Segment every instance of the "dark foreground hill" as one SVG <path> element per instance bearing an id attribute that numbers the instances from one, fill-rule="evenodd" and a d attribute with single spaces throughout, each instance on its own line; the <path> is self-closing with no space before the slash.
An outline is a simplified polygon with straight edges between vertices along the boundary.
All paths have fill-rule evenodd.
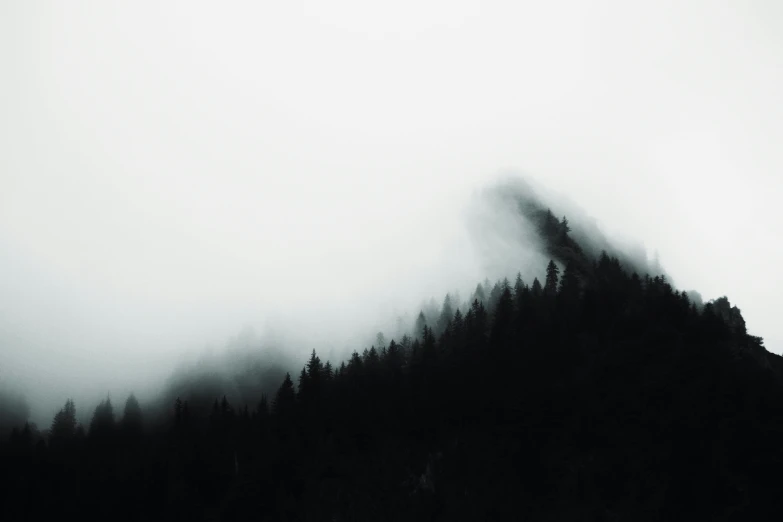
<path id="1" fill-rule="evenodd" d="M 96 409 L 90 427 L 76 426 L 73 403 L 67 403 L 46 433 L 21 425 L 1 447 L 0 520 L 141 520 L 398 521 L 581 520 L 585 521 L 774 520 L 783 512 L 783 391 L 781 358 L 764 350 L 762 339 L 747 334 L 740 312 L 724 298 L 702 305 L 671 286 L 665 275 L 653 274 L 629 256 L 599 251 L 595 242 L 535 202 L 512 192 L 509 199 L 521 216 L 534 225 L 552 261 L 539 280 L 500 281 L 490 288 L 479 284 L 469 306 L 459 308 L 446 300 L 438 318 L 421 316 L 416 332 L 353 355 L 346 361 L 322 362 L 315 351 L 299 375 L 287 375 L 274 394 L 253 404 L 235 404 L 218 392 L 211 407 L 191 407 L 186 396 L 175 400 L 160 419 L 153 421 L 131 397 L 116 420 L 109 400 Z"/>

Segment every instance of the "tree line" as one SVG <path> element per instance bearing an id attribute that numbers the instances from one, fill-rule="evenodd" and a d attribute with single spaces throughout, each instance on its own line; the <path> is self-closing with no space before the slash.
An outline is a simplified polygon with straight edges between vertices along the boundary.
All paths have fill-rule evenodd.
<path id="1" fill-rule="evenodd" d="M 765 351 L 762 340 L 747 333 L 740 312 L 724 298 L 700 306 L 670 284 L 665 275 L 639 274 L 605 251 L 593 259 L 570 237 L 568 220 L 543 209 L 534 214 L 552 259 L 540 279 L 477 284 L 468 306 L 459 307 L 446 295 L 437 315 L 420 313 L 411 334 L 387 341 L 379 334 L 376 344 L 341 361 L 323 361 L 314 349 L 299 373 L 287 373 L 274 394 L 263 395 L 257 404 L 233 404 L 224 396 L 215 396 L 211 408 L 192 408 L 187 397 L 177 397 L 162 420 L 147 421 L 135 396 L 128 397 L 118 422 L 108 397 L 95 408 L 88 430 L 78 425 L 72 400 L 55 415 L 47 436 L 21 426 L 2 446 L 3 520 L 38 520 L 46 516 L 131 520 L 555 520 L 705 520 L 764 519 L 780 508 L 783 413 L 780 358 Z"/>

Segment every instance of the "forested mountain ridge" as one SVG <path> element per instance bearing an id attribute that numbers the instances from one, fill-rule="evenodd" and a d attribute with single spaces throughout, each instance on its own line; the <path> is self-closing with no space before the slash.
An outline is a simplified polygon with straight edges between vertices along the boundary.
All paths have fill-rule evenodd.
<path id="1" fill-rule="evenodd" d="M 478 284 L 466 307 L 445 298 L 437 316 L 421 313 L 411 333 L 353 353 L 346 361 L 323 361 L 314 349 L 307 364 L 253 404 L 231 403 L 224 390 L 211 389 L 212 407 L 194 406 L 189 396 L 176 397 L 160 420 L 153 421 L 131 396 L 117 422 L 109 398 L 96 407 L 89 429 L 76 425 L 73 402 L 68 401 L 45 434 L 21 425 L 2 446 L 0 515 L 5 520 L 38 520 L 48 516 L 130 520 L 657 520 L 768 520 L 782 509 L 783 384 L 781 358 L 766 351 L 760 338 L 747 334 L 740 311 L 723 298 L 700 305 L 632 256 L 605 250 L 603 238 L 593 238 L 522 192 L 507 189 L 499 193 L 534 229 L 551 261 L 539 277 Z"/>
<path id="2" fill-rule="evenodd" d="M 576 236 L 581 238 L 581 242 L 585 248 L 573 237 L 571 225 L 565 216 L 560 220 L 535 196 L 530 186 L 520 179 L 514 179 L 495 188 L 494 193 L 499 200 L 516 209 L 521 217 L 533 223 L 539 236 L 543 242 L 545 251 L 563 266 L 574 263 L 579 273 L 592 284 L 596 283 L 594 266 L 591 260 L 597 258 L 601 260 L 606 254 L 607 249 L 614 250 L 611 255 L 623 266 L 625 270 L 639 274 L 657 274 L 666 282 L 666 275 L 660 266 L 650 266 L 645 259 L 611 248 L 609 241 L 596 229 L 588 230 L 576 225 L 577 231 Z M 739 308 L 730 304 L 728 298 L 724 296 L 709 303 L 713 311 L 719 315 L 734 333 L 738 334 L 732 347 L 739 354 L 752 357 L 764 368 L 772 369 L 783 378 L 783 358 L 766 350 L 761 337 L 747 335 L 744 319 Z M 701 310 L 703 306 L 700 302 L 694 304 Z"/>

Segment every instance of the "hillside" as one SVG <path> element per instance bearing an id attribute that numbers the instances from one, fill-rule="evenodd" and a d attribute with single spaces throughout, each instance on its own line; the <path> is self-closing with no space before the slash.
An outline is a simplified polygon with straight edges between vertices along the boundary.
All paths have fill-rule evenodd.
<path id="1" fill-rule="evenodd" d="M 781 469 L 783 462 L 783 360 L 765 349 L 761 338 L 747 333 L 740 310 L 725 298 L 701 304 L 673 286 L 641 257 L 616 250 L 592 227 L 557 215 L 522 187 L 504 186 L 494 196 L 531 226 L 551 261 L 539 277 L 480 283 L 465 305 L 446 299 L 439 310 L 421 314 L 411 334 L 356 351 L 345 361 L 322 361 L 315 350 L 305 368 L 272 385 L 267 381 L 280 370 L 248 367 L 240 391 L 215 377 L 193 395 L 194 384 L 175 378 L 168 390 L 180 390 L 161 416 L 142 409 L 130 398 L 116 421 L 109 399 L 96 409 L 90 427 L 77 427 L 70 404 L 61 410 L 47 434 L 21 425 L 2 446 L 0 517 L 4 520 L 38 520 L 51 516 L 101 520 L 491 520 L 769 520 L 783 508 Z M 255 403 L 237 402 L 258 395 Z"/>

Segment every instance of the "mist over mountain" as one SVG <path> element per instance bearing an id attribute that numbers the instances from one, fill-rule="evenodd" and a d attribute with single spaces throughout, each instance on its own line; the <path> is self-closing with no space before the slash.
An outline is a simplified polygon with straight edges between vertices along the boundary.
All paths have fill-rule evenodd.
<path id="1" fill-rule="evenodd" d="M 1 447 L 4 515 L 7 520 L 37 519 L 55 513 L 80 515 L 88 519 L 287 520 L 543 520 L 559 519 L 710 520 L 763 520 L 783 507 L 776 492 L 783 484 L 776 471 L 783 458 L 783 358 L 765 350 L 763 339 L 748 332 L 741 311 L 725 297 L 703 302 L 697 293 L 678 290 L 640 245 L 615 245 L 577 208 L 519 178 L 507 178 L 473 193 L 463 214 L 469 249 L 461 253 L 488 275 L 472 281 L 440 280 L 447 283 L 442 296 L 415 295 L 419 306 L 381 320 L 352 322 L 358 332 L 340 337 L 328 328 L 320 342 L 309 325 L 305 334 L 279 327 L 260 332 L 247 328 L 218 349 L 190 353 L 166 370 L 167 378 L 132 395 L 97 395 L 92 402 L 53 397 L 61 406 L 48 422 L 26 422 L 31 411 L 23 395 L 7 384 L 0 392 L 5 433 Z"/>
<path id="2" fill-rule="evenodd" d="M 18 406 L 0 414 L 14 420 L 3 421 L 6 431 L 28 419 L 44 427 L 59 408 L 63 394 L 81 404 L 79 421 L 87 425 L 90 412 L 107 392 L 122 397 L 134 391 L 146 404 L 168 405 L 179 395 L 203 406 L 224 393 L 233 402 L 255 404 L 263 393 L 270 395 L 286 371 L 294 372 L 314 348 L 330 360 L 348 359 L 351 352 L 375 345 L 379 333 L 387 340 L 417 333 L 420 312 L 433 325 L 442 313 L 443 296 L 447 294 L 453 310 L 467 311 L 475 297 L 476 283 L 481 282 L 489 304 L 495 306 L 489 295 L 503 279 L 513 280 L 518 273 L 526 282 L 543 275 L 550 258 L 562 269 L 570 262 L 575 262 L 583 273 L 591 272 L 590 263 L 604 252 L 610 252 L 627 270 L 670 277 L 656 259 L 651 259 L 641 244 L 608 239 L 595 220 L 564 195 L 552 191 L 532 179 L 513 174 L 500 175 L 496 181 L 472 191 L 453 215 L 463 231 L 445 245 L 437 258 L 413 279 L 417 283 L 430 276 L 421 287 L 404 280 L 406 274 L 390 274 L 389 280 L 416 295 L 402 295 L 399 291 L 387 293 L 386 304 L 369 312 L 362 310 L 362 301 L 378 303 L 379 299 L 357 294 L 349 308 L 340 300 L 342 310 L 329 310 L 328 300 L 303 306 L 297 314 L 269 314 L 259 330 L 248 325 L 238 335 L 218 345 L 195 342 L 184 351 L 152 357 L 145 354 L 131 365 L 98 357 L 91 359 L 82 355 L 68 360 L 68 343 L 58 348 L 64 359 L 37 356 L 38 346 L 10 329 L 2 330 L 3 358 L 0 379 L 7 391 L 2 394 Z M 557 229 L 567 215 L 569 244 L 559 242 Z M 700 308 L 703 304 L 700 293 L 690 290 L 687 297 Z M 38 377 L 45 376 L 46 385 L 40 387 Z M 451 267 L 441 272 L 442 263 Z"/>
<path id="3" fill-rule="evenodd" d="M 670 2 L 489 0 L 218 2 L 203 0 L 100 2 L 0 1 L 0 522 L 23 520 L 348 521 L 768 521 L 783 514 L 783 324 L 780 320 L 783 141 L 783 2 L 772 0 Z"/>
<path id="4" fill-rule="evenodd" d="M 279 300 L 263 292 L 264 286 L 248 278 L 241 298 L 224 306 L 204 305 L 199 309 L 136 299 L 120 292 L 105 294 L 78 287 L 75 279 L 60 281 L 40 263 L 22 264 L 9 252 L 4 264 L 16 277 L 7 294 L 8 312 L 0 318 L 0 379 L 26 397 L 32 421 L 44 426 L 59 409 L 62 395 L 72 397 L 85 413 L 92 410 L 103 395 L 125 396 L 133 390 L 144 403 L 161 395 L 174 368 L 188 367 L 203 357 L 226 382 L 234 382 L 236 372 L 217 359 L 241 345 L 255 357 L 263 355 L 265 367 L 274 360 L 289 370 L 305 361 L 313 347 L 333 361 L 346 357 L 357 347 L 370 347 L 379 331 L 389 339 L 409 335 L 421 308 L 437 315 L 446 292 L 465 307 L 478 281 L 513 278 L 519 270 L 527 280 L 543 272 L 550 257 L 537 231 L 534 216 L 522 213 L 515 199 L 521 198 L 538 208 L 549 203 L 540 195 L 547 190 L 515 175 L 503 175 L 497 181 L 451 196 L 451 201 L 440 206 L 443 216 L 432 215 L 420 225 L 430 230 L 426 245 L 419 243 L 419 235 L 398 239 L 388 236 L 389 250 L 380 249 L 351 270 L 350 251 L 337 250 L 329 256 L 345 255 L 344 267 L 320 268 L 318 257 L 293 278 L 279 285 L 291 290 Z M 593 255 L 604 248 L 613 249 L 596 224 L 572 203 L 555 204 L 555 212 L 573 214 L 574 234 L 580 234 Z M 213 285 L 233 284 L 238 275 L 215 275 Z M 384 231 L 371 229 L 354 239 L 359 244 Z M 246 294 L 254 295 L 255 302 L 246 302 Z M 399 234 L 411 233 L 401 224 Z M 563 197 L 548 192 L 553 201 Z M 623 259 L 628 256 L 615 248 Z"/>

